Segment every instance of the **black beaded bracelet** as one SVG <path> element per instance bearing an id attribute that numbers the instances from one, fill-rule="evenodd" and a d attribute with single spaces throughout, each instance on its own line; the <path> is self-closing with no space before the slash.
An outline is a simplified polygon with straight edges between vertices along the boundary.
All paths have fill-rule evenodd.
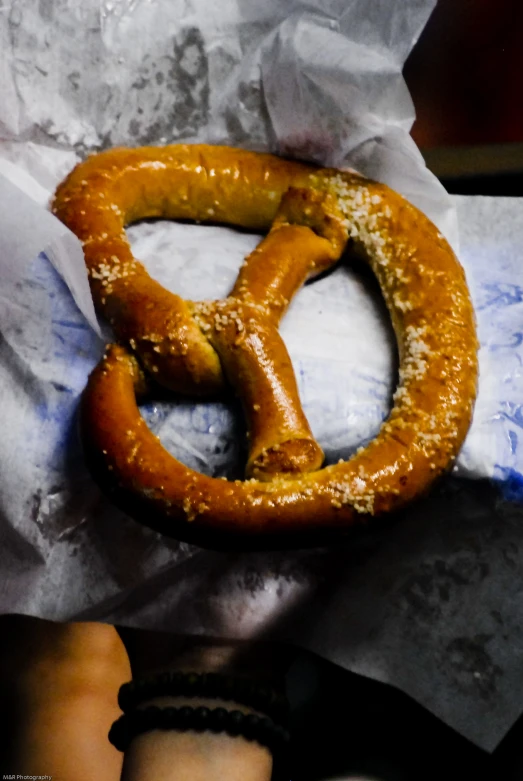
<path id="1" fill-rule="evenodd" d="M 275 721 L 285 723 L 288 713 L 288 703 L 285 697 L 268 686 L 249 679 L 224 675 L 216 673 L 174 672 L 166 671 L 147 678 L 123 684 L 119 690 L 118 703 L 124 713 L 153 698 L 164 696 L 192 698 L 198 697 L 235 702 L 265 714 Z"/>
<path id="2" fill-rule="evenodd" d="M 276 757 L 289 741 L 289 733 L 282 727 L 274 723 L 271 719 L 253 714 L 246 714 L 237 710 L 229 710 L 220 707 L 212 709 L 202 706 L 196 707 L 184 706 L 179 708 L 173 707 L 148 706 L 125 714 L 112 724 L 109 734 L 109 741 L 120 751 L 125 752 L 132 740 L 139 735 L 154 730 L 168 730 L 225 733 L 231 736 L 241 736 L 250 741 L 255 741 L 268 749 Z"/>

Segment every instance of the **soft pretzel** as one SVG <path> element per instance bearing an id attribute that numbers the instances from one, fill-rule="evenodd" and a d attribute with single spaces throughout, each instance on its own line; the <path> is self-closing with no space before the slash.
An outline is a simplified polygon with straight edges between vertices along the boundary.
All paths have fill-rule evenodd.
<path id="1" fill-rule="evenodd" d="M 86 455 L 93 474 L 117 504 L 138 520 L 170 536 L 223 548 L 238 536 L 244 545 L 291 544 L 302 545 L 307 536 L 343 530 L 370 516 L 394 510 L 423 493 L 454 461 L 470 424 L 477 384 L 477 345 L 473 312 L 463 270 L 445 239 L 424 215 L 390 188 L 351 173 L 319 168 L 237 149 L 194 145 L 111 150 L 91 157 L 76 167 L 57 191 L 52 210 L 82 241 L 96 309 L 108 319 L 120 344 L 110 346 L 89 380 L 82 402 L 82 431 Z M 399 383 L 391 412 L 376 438 L 347 461 L 320 469 L 324 457 L 302 412 L 291 362 L 276 328 L 291 298 L 307 279 L 337 262 L 348 244 L 368 261 L 380 284 L 395 329 L 400 353 Z M 191 303 L 163 289 L 133 256 L 124 229 L 130 222 L 151 217 L 217 222 L 269 233 L 244 263 L 229 298 L 221 301 Z M 216 396 L 231 386 L 241 399 L 246 416 L 249 451 L 246 482 L 215 479 L 193 471 L 171 456 L 147 427 L 137 408 L 136 395 L 151 389 L 151 379 L 175 392 L 202 397 Z"/>

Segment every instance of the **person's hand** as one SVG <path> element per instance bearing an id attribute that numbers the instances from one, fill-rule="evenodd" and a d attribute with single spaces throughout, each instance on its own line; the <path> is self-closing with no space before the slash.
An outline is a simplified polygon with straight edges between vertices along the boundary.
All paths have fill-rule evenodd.
<path id="1" fill-rule="evenodd" d="M 269 751 L 255 742 L 224 734 L 166 731 L 152 731 L 139 736 L 132 741 L 125 755 L 123 781 L 151 781 L 158 778 L 180 781 L 217 781 L 226 778 L 230 781 L 268 781 L 272 771 L 272 758 Z M 219 673 L 265 683 L 283 693 L 285 673 L 292 657 L 292 649 L 267 643 L 221 641 L 209 638 L 190 638 L 124 629 L 120 630 L 128 650 L 135 680 L 163 671 L 178 671 L 204 673 Z M 199 706 L 233 708 L 248 714 L 256 711 L 239 704 L 204 697 L 187 699 L 162 695 L 142 703 L 140 707 L 155 705 L 163 707 Z"/>
<path id="2" fill-rule="evenodd" d="M 1 766 L 4 773 L 10 772 L 20 777 L 49 775 L 57 781 L 119 781 L 122 767 L 122 757 L 109 742 L 107 737 L 111 724 L 122 714 L 117 703 L 117 693 L 120 686 L 131 678 L 130 664 L 123 644 L 113 626 L 89 623 L 61 624 L 23 616 L 1 616 L 0 621 L 0 687 L 3 697 L 4 712 L 8 714 L 6 743 L 10 755 L 2 758 Z"/>

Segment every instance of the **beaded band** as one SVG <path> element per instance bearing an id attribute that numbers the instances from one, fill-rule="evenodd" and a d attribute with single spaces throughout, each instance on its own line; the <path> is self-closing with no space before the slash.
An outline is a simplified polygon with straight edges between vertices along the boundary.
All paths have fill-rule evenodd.
<path id="1" fill-rule="evenodd" d="M 223 700 L 235 702 L 265 714 L 277 722 L 285 722 L 288 714 L 288 703 L 285 697 L 279 694 L 271 687 L 247 679 L 223 675 L 217 673 L 173 672 L 166 671 L 151 677 L 123 684 L 119 690 L 118 703 L 124 713 L 151 699 L 162 696 L 193 698 L 197 697 Z"/>
<path id="2" fill-rule="evenodd" d="M 109 741 L 120 751 L 124 752 L 134 738 L 141 734 L 155 730 L 169 730 L 226 733 L 232 737 L 241 736 L 251 741 L 255 741 L 269 750 L 273 755 L 277 755 L 289 741 L 289 733 L 284 728 L 274 723 L 271 719 L 253 714 L 246 714 L 237 710 L 230 711 L 220 707 L 212 709 L 202 706 L 196 707 L 184 706 L 179 708 L 169 707 L 148 706 L 125 714 L 112 724 L 109 734 Z"/>

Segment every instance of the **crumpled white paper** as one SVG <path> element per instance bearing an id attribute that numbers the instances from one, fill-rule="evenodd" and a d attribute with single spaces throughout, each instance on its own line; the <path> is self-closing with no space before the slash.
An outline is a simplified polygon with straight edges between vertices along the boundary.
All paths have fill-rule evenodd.
<path id="1" fill-rule="evenodd" d="M 481 382 L 475 421 L 458 464 L 463 475 L 475 478 L 473 493 L 452 482 L 423 508 L 413 508 L 398 529 L 328 551 L 238 555 L 216 554 L 161 538 L 124 517 L 101 496 L 84 467 L 75 419 L 79 396 L 104 346 L 96 328 L 78 243 L 42 206 L 55 185 L 86 151 L 122 143 L 159 143 L 181 140 L 226 143 L 293 154 L 325 164 L 352 166 L 395 187 L 425 210 L 457 247 L 456 210 L 407 135 L 414 113 L 400 70 L 434 2 L 385 0 L 257 3 L 241 0 L 216 6 L 203 0 L 152 4 L 141 2 L 36 3 L 31 0 L 9 0 L 3 10 L 8 24 L 0 27 L 0 173 L 37 201 L 37 207 L 0 177 L 0 403 L 4 424 L 0 447 L 0 518 L 2 525 L 0 609 L 58 619 L 99 619 L 146 627 L 243 638 L 273 635 L 302 644 L 349 668 L 398 685 L 481 746 L 492 748 L 521 711 L 517 659 L 506 649 L 519 646 L 518 623 L 513 614 L 520 565 L 518 524 L 501 512 L 478 478 L 499 478 L 517 495 L 521 469 L 517 438 L 521 420 L 521 236 L 521 207 L 518 201 L 458 199 L 463 258 L 479 318 Z M 341 268 L 301 290 L 281 328 L 294 363 L 306 414 L 330 461 L 346 455 L 375 433 L 386 412 L 394 380 L 393 345 L 389 325 L 372 280 L 352 269 Z M 166 286 L 191 298 L 225 296 L 242 260 L 258 238 L 223 228 L 155 223 L 129 229 L 135 253 Z M 187 464 L 213 474 L 232 473 L 241 462 L 241 428 L 229 406 L 177 403 L 149 405 L 143 412 L 166 446 Z"/>

